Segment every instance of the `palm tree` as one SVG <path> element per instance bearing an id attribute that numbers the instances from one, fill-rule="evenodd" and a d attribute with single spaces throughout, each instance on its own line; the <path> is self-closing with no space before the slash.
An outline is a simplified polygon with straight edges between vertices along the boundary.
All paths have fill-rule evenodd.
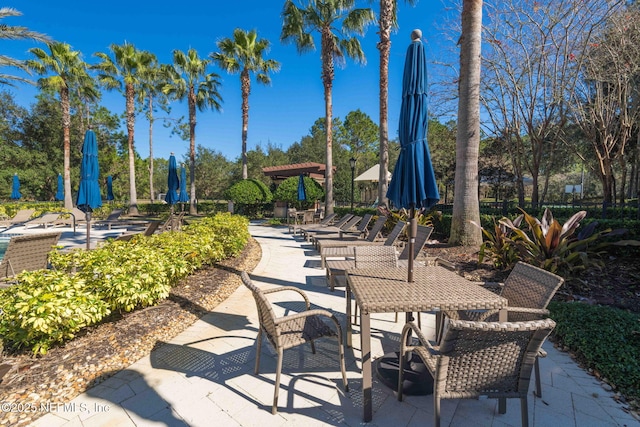
<path id="1" fill-rule="evenodd" d="M 480 139 L 480 129 L 479 96 L 481 61 L 482 0 L 464 0 L 462 14 L 462 31 L 459 43 L 461 47 L 460 52 L 460 68 L 458 110 L 458 122 L 456 142 L 456 164 L 454 201 L 450 239 L 451 243 L 469 246 L 479 246 L 482 242 L 481 230 L 472 223 L 480 224 L 478 189 L 478 162 Z"/>
<path id="2" fill-rule="evenodd" d="M 32 31 L 25 27 L 17 26 L 11 26 L 4 24 L 0 24 L 0 39 L 5 40 L 32 40 L 47 43 L 51 41 L 49 37 L 43 34 Z M 6 66 L 15 67 L 24 71 L 29 72 L 29 68 L 24 62 L 4 55 L 0 55 L 0 66 Z M 11 81 L 17 81 L 31 83 L 31 81 L 25 78 L 0 73 L 0 84 L 11 85 Z M 22 16 L 22 13 L 13 8 L 3 7 L 0 10 L 0 20 L 7 17 L 13 17 Z"/>
<path id="3" fill-rule="evenodd" d="M 167 101 L 162 92 L 162 89 L 166 83 L 165 73 L 162 66 L 158 65 L 154 54 L 153 65 L 145 68 L 142 74 L 141 85 L 139 93 L 141 105 L 146 112 L 146 116 L 149 122 L 149 128 L 148 132 L 149 136 L 149 179 L 150 199 L 153 204 L 155 199 L 154 180 L 153 133 L 153 126 L 156 119 L 154 113 L 156 108 L 155 101 L 159 101 L 159 105 L 164 111 L 167 107 Z"/>
<path id="4" fill-rule="evenodd" d="M 62 110 L 63 134 L 63 146 L 64 192 L 64 204 L 66 209 L 70 210 L 73 206 L 70 175 L 70 133 L 71 121 L 70 92 L 75 91 L 80 92 L 87 101 L 96 100 L 99 95 L 94 82 L 87 72 L 87 64 L 82 60 L 80 51 L 73 51 L 70 45 L 60 42 L 53 42 L 49 44 L 49 53 L 40 48 L 33 48 L 28 51 L 37 58 L 25 61 L 25 65 L 30 69 L 41 75 L 51 72 L 50 76 L 39 79 L 37 84 L 41 89 L 54 91 L 58 93 Z"/>
<path id="5" fill-rule="evenodd" d="M 220 84 L 219 76 L 215 73 L 207 73 L 207 69 L 210 64 L 209 60 L 200 58 L 195 49 L 189 49 L 186 54 L 179 50 L 173 50 L 173 67 L 169 67 L 169 83 L 163 87 L 163 92 L 179 100 L 186 98 L 188 103 L 190 144 L 190 214 L 197 214 L 196 199 L 195 164 L 196 153 L 195 148 L 196 109 L 202 111 L 209 107 L 219 112 L 222 99 L 218 91 Z"/>
<path id="6" fill-rule="evenodd" d="M 359 40 L 355 37 L 349 37 L 353 34 L 363 35 L 365 27 L 375 21 L 375 14 L 370 8 L 354 8 L 355 0 L 327 0 L 323 1 L 307 0 L 304 7 L 299 7 L 291 0 L 287 0 L 284 5 L 283 16 L 283 26 L 281 34 L 281 42 L 295 42 L 299 53 L 315 50 L 315 46 L 312 32 L 317 31 L 320 35 L 321 43 L 322 79 L 324 88 L 326 135 L 325 214 L 333 213 L 333 170 L 332 147 L 332 89 L 334 77 L 334 64 L 344 65 L 346 56 L 353 59 L 358 63 L 366 63 L 365 58 Z"/>
<path id="7" fill-rule="evenodd" d="M 269 51 L 270 43 L 267 39 L 257 39 L 257 30 L 246 31 L 236 27 L 233 34 L 233 39 L 225 38 L 217 42 L 219 52 L 211 53 L 210 57 L 222 68 L 230 74 L 240 73 L 240 77 L 242 97 L 242 179 L 248 179 L 247 164 L 247 141 L 249 110 L 249 104 L 248 100 L 251 89 L 250 73 L 255 73 L 256 82 L 267 85 L 271 83 L 269 72 L 277 72 L 281 65 L 276 61 L 271 59 L 265 60 L 262 55 Z"/>
<path id="8" fill-rule="evenodd" d="M 379 21 L 379 34 L 380 40 L 377 46 L 380 52 L 379 89 L 379 136 L 380 144 L 379 157 L 380 169 L 378 191 L 378 201 L 379 205 L 388 206 L 388 201 L 386 195 L 389 183 L 388 172 L 389 167 L 388 144 L 388 78 L 389 60 L 391 44 L 391 31 L 397 27 L 397 0 L 379 0 L 380 4 Z M 412 6 L 416 4 L 416 0 L 404 0 Z"/>
<path id="9" fill-rule="evenodd" d="M 108 90 L 116 89 L 124 92 L 126 103 L 126 123 L 128 135 L 129 173 L 130 189 L 130 199 L 129 214 L 138 216 L 137 195 L 135 177 L 135 158 L 134 141 L 135 107 L 136 94 L 141 88 L 145 71 L 149 67 L 154 66 L 155 56 L 149 52 L 136 49 L 132 44 L 126 42 L 122 45 L 111 44 L 110 49 L 113 58 L 108 53 L 100 52 L 94 54 L 102 61 L 91 68 L 98 70 L 98 80 Z"/>

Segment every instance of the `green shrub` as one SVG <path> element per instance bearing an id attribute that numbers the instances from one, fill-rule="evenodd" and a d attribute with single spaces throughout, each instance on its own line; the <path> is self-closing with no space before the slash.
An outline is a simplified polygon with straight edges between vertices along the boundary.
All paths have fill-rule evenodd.
<path id="1" fill-rule="evenodd" d="M 7 345 L 17 347 L 30 346 L 34 352 L 44 354 L 53 343 L 58 343 L 71 338 L 80 328 L 98 322 L 111 311 L 128 311 L 155 304 L 168 296 L 171 287 L 203 265 L 217 262 L 240 253 L 249 239 L 248 220 L 241 216 L 222 213 L 186 226 L 179 232 L 165 232 L 148 237 L 138 236 L 127 242 L 113 240 L 92 251 L 78 250 L 62 253 L 54 250 L 48 258 L 55 271 L 43 270 L 19 275 L 17 279 L 20 283 L 1 292 L 3 314 L 0 320 L 0 331 Z"/>
<path id="2" fill-rule="evenodd" d="M 489 231 L 485 228 L 481 227 L 484 239 L 479 252 L 479 262 L 482 262 L 486 256 L 490 259 L 496 268 L 505 270 L 514 266 L 519 259 L 516 247 L 511 239 L 513 234 L 512 229 L 504 224 L 509 220 L 505 218 L 498 222 L 494 222 L 493 233 Z M 522 217 L 518 217 L 512 225 L 516 227 L 520 224 Z"/>
<path id="3" fill-rule="evenodd" d="M 307 196 L 306 201 L 298 201 L 298 189 L 299 177 L 296 176 L 285 179 L 276 189 L 274 195 L 274 200 L 286 202 L 298 209 L 306 209 L 312 206 L 315 202 L 315 201 L 323 199 L 324 193 L 322 186 L 313 179 L 308 177 L 304 177 L 304 184 Z"/>
<path id="4" fill-rule="evenodd" d="M 234 202 L 238 207 L 238 211 L 241 213 L 252 216 L 256 216 L 260 207 L 265 204 L 269 203 L 273 200 L 273 195 L 267 186 L 259 180 L 247 179 L 238 182 L 230 187 L 225 193 L 225 197 Z"/>
<path id="5" fill-rule="evenodd" d="M 554 333 L 561 343 L 573 350 L 588 368 L 593 369 L 628 398 L 640 399 L 640 334 L 638 333 L 640 324 L 640 315 L 611 307 L 590 305 L 582 303 L 563 303 L 554 301 L 548 306 L 552 317 L 557 323 Z"/>
<path id="6" fill-rule="evenodd" d="M 85 286 L 84 280 L 78 276 L 70 276 L 62 272 L 43 270 L 32 272 L 25 272 L 17 276 L 18 284 L 0 292 L 0 301 L 2 301 L 2 315 L 0 319 L 0 333 L 5 344 L 17 348 L 29 346 L 35 354 L 45 354 L 51 345 L 73 338 L 78 331 L 84 327 L 96 323 L 109 314 L 109 309 L 106 303 L 97 295 Z"/>

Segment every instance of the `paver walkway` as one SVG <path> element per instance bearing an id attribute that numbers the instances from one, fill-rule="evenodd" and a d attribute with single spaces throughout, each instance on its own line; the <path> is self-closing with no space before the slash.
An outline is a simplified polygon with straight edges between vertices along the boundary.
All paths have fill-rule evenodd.
<path id="1" fill-rule="evenodd" d="M 66 404 L 53 405 L 50 412 L 31 425 L 45 427 L 66 426 L 280 426 L 363 425 L 362 413 L 359 339 L 354 337 L 354 349 L 347 349 L 347 364 L 350 392 L 344 394 L 337 360 L 335 340 L 322 340 L 314 356 L 307 345 L 286 351 L 277 415 L 270 414 L 275 376 L 275 357 L 270 345 L 264 345 L 260 375 L 254 375 L 255 345 L 258 323 L 255 304 L 248 290 L 242 285 L 234 294 L 180 335 L 109 379 Z M 574 363 L 568 355 L 557 351 L 548 342 L 544 345 L 550 356 L 540 361 L 543 384 L 543 398 L 529 397 L 529 424 L 536 427 L 576 426 L 632 426 L 640 424 L 622 409 L 597 381 Z M 318 254 L 311 245 L 288 234 L 286 228 L 273 228 L 252 224 L 249 231 L 262 247 L 263 256 L 251 277 L 261 287 L 295 285 L 306 291 L 313 304 L 334 311 L 344 325 L 344 289 L 328 290 Z M 372 425 L 393 427 L 431 425 L 433 421 L 431 396 L 407 396 L 403 402 L 398 402 L 392 391 L 374 379 L 373 394 L 374 411 Z M 497 415 L 497 401 L 492 399 L 475 400 L 445 400 L 442 404 L 442 425 L 459 426 L 520 426 L 520 409 L 518 400 L 509 400 L 507 414 Z M 398 348 L 397 338 L 403 324 L 390 315 L 372 318 L 372 353 L 374 358 Z M 274 300 L 277 308 L 283 313 L 300 305 L 285 299 Z M 433 316 L 423 314 L 423 324 L 433 322 Z"/>

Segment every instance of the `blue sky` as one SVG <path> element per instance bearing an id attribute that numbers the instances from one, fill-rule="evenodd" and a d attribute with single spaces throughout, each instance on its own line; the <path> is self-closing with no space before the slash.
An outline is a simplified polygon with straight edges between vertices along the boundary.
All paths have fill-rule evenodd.
<path id="1" fill-rule="evenodd" d="M 282 1 L 246 0 L 242 2 L 220 1 L 159 1 L 113 0 L 107 3 L 75 0 L 23 1 L 5 5 L 21 11 L 24 16 L 4 19 L 3 24 L 25 26 L 32 30 L 44 33 L 56 40 L 68 43 L 76 50 L 81 51 L 86 62 L 96 63 L 95 52 L 107 52 L 110 44 L 132 43 L 139 49 L 152 51 L 162 63 L 171 63 L 173 50 L 195 48 L 202 58 L 216 50 L 216 40 L 232 36 L 234 28 L 257 29 L 259 37 L 271 40 L 272 48 L 266 57 L 281 62 L 281 72 L 272 75 L 272 86 L 252 84 L 248 138 L 248 150 L 271 143 L 285 149 L 308 133 L 315 120 L 324 116 L 324 106 L 319 51 L 299 55 L 294 45 L 284 45 L 280 43 Z M 400 89 L 404 55 L 412 28 L 421 28 L 429 53 L 436 62 L 441 55 L 444 36 L 439 29 L 449 13 L 440 0 L 420 0 L 414 8 L 399 0 L 399 30 L 392 35 L 389 94 L 389 137 L 395 137 L 400 107 Z M 333 116 L 344 118 L 348 112 L 359 109 L 365 112 L 377 123 L 379 118 L 378 97 L 378 68 L 379 62 L 377 26 L 371 26 L 361 41 L 368 62 L 364 67 L 349 61 L 344 69 L 337 69 L 333 94 Z M 230 161 L 239 158 L 241 148 L 241 101 L 239 76 L 227 74 L 216 67 L 212 67 L 222 78 L 221 94 L 224 100 L 221 112 L 206 111 L 197 113 L 196 143 L 221 153 Z M 167 158 L 172 151 L 180 158 L 188 153 L 188 142 L 171 135 L 159 123 L 154 129 L 154 157 Z M 144 159 L 148 156 L 148 123 L 140 117 L 136 123 L 136 149 Z M 32 42 L 3 41 L 3 53 L 21 59 L 30 57 L 27 50 L 36 45 Z M 20 104 L 27 106 L 34 102 L 37 90 L 28 84 L 9 89 Z M 124 97 L 116 92 L 104 92 L 102 104 L 118 115 L 124 111 Z M 187 115 L 185 103 L 173 103 L 173 116 Z"/>

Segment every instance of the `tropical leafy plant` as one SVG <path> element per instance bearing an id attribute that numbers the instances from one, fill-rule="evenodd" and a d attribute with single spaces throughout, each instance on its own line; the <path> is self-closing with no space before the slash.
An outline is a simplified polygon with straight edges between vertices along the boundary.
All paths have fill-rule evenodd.
<path id="1" fill-rule="evenodd" d="M 567 276 L 590 266 L 602 266 L 601 256 L 612 242 L 605 239 L 623 234 L 627 231 L 623 229 L 613 230 L 607 229 L 599 232 L 595 232 L 598 222 L 593 222 L 576 234 L 581 221 L 586 217 L 586 211 L 577 212 L 562 225 L 554 219 L 550 209 L 545 209 L 541 221 L 521 209 L 524 222 L 528 225 L 529 234 L 520 228 L 516 221 L 512 223 L 507 218 L 500 221 L 514 233 L 511 240 L 522 260 L 552 272 Z"/>
<path id="2" fill-rule="evenodd" d="M 513 223 L 508 218 L 504 218 L 496 223 L 494 218 L 494 231 L 492 233 L 483 228 L 478 225 L 481 229 L 484 237 L 484 241 L 480 248 L 479 255 L 479 262 L 482 262 L 486 256 L 491 260 L 496 268 L 503 269 L 508 269 L 514 266 L 519 259 L 517 250 L 511 238 L 513 228 L 518 228 L 522 220 L 523 216 L 519 216 Z"/>

